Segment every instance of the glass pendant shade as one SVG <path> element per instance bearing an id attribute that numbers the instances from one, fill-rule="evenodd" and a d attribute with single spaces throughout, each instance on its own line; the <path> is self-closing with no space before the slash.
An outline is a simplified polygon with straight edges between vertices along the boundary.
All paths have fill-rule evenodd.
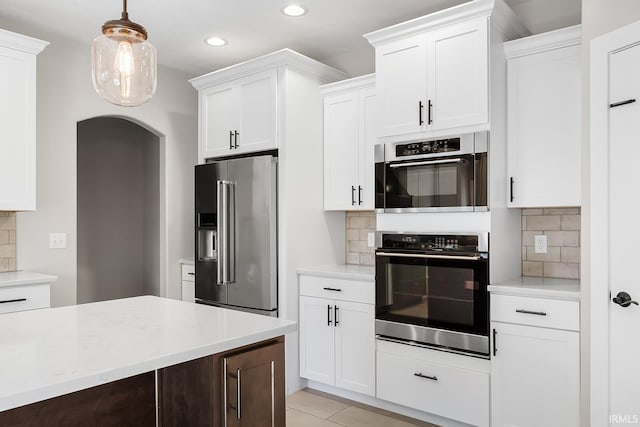
<path id="1" fill-rule="evenodd" d="M 114 104 L 122 106 L 137 106 L 146 102 L 155 95 L 157 80 L 157 57 L 156 50 L 147 40 L 146 32 L 143 27 L 128 20 L 125 9 L 122 20 L 109 21 L 102 27 L 103 34 L 95 39 L 92 46 L 92 77 L 94 88 L 101 97 Z"/>

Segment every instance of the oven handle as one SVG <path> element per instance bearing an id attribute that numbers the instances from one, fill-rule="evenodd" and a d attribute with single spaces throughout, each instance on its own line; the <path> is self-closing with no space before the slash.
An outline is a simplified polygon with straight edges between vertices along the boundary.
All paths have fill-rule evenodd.
<path id="1" fill-rule="evenodd" d="M 438 160 L 426 161 L 416 162 L 402 163 L 390 164 L 389 167 L 392 168 L 396 168 L 414 166 L 432 165 L 441 164 L 461 163 L 465 160 L 461 158 L 455 158 L 453 159 Z"/>
<path id="2" fill-rule="evenodd" d="M 415 254 L 394 253 L 382 252 L 377 252 L 376 256 L 404 257 L 407 258 L 415 258 L 438 259 L 466 260 L 479 260 L 482 259 L 478 256 L 461 256 L 439 255 Z"/>

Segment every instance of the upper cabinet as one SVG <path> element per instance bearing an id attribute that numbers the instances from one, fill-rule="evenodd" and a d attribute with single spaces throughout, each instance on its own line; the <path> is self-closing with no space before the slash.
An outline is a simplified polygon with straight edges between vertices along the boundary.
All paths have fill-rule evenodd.
<path id="1" fill-rule="evenodd" d="M 318 97 L 317 86 L 346 78 L 344 73 L 289 49 L 284 49 L 194 78 L 189 81 L 198 92 L 199 102 L 199 127 L 198 162 L 203 163 L 211 159 L 277 149 L 282 151 L 289 144 L 291 149 L 301 149 L 294 154 L 309 155 L 301 148 L 313 143 L 322 133 L 315 118 L 321 117 L 321 105 L 317 99 L 309 96 L 310 90 Z M 289 159 L 293 158 L 294 151 L 289 151 Z"/>
<path id="2" fill-rule="evenodd" d="M 204 89 L 199 92 L 199 124 L 201 157 L 209 158 L 277 148 L 276 128 L 277 120 L 276 102 L 277 76 L 277 70 L 270 70 Z"/>
<path id="3" fill-rule="evenodd" d="M 377 113 L 376 106 L 376 96 L 373 74 L 323 86 L 320 90 L 324 96 L 324 204 L 325 210 L 374 210 L 374 146 L 377 138 L 375 129 Z"/>
<path id="4" fill-rule="evenodd" d="M 30 211 L 36 209 L 36 57 L 49 43 L 0 29 L 0 101 L 0 210 L 17 211 Z"/>
<path id="5" fill-rule="evenodd" d="M 507 137 L 509 182 L 508 197 L 510 207 L 580 206 L 581 200 L 581 115 L 582 108 L 581 87 L 581 26 L 575 26 L 505 43 L 505 52 L 507 56 L 508 90 L 507 100 L 508 110 L 508 124 Z"/>
<path id="6" fill-rule="evenodd" d="M 417 134 L 427 136 L 437 131 L 476 125 L 488 125 L 488 42 L 487 35 L 488 21 L 486 16 L 421 34 L 376 45 L 376 71 L 380 110 L 378 133 L 379 137 L 391 137 Z"/>

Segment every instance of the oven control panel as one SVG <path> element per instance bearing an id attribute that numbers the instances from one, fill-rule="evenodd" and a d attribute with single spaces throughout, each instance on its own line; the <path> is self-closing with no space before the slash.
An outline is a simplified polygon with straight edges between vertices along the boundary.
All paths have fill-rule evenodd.
<path id="1" fill-rule="evenodd" d="M 397 157 L 403 157 L 428 154 L 443 153 L 460 151 L 460 138 L 451 138 L 446 139 L 418 142 L 406 144 L 400 144 L 395 146 L 396 154 Z"/>
<path id="2" fill-rule="evenodd" d="M 440 234 L 423 234 L 383 233 L 382 236 L 380 249 L 391 249 L 411 251 L 430 252 L 446 252 L 467 253 L 474 254 L 482 251 L 478 235 Z"/>

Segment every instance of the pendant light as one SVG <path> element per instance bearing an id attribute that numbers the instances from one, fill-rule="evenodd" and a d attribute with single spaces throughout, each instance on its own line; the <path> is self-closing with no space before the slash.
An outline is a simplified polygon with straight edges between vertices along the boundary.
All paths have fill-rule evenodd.
<path id="1" fill-rule="evenodd" d="M 121 19 L 106 21 L 102 27 L 102 35 L 93 40 L 92 51 L 92 77 L 94 88 L 101 97 L 114 104 L 122 106 L 136 106 L 145 103 L 155 94 L 157 81 L 157 57 L 156 50 L 147 40 L 147 32 L 143 26 L 129 20 L 127 10 L 127 0 L 123 0 L 123 9 Z"/>

